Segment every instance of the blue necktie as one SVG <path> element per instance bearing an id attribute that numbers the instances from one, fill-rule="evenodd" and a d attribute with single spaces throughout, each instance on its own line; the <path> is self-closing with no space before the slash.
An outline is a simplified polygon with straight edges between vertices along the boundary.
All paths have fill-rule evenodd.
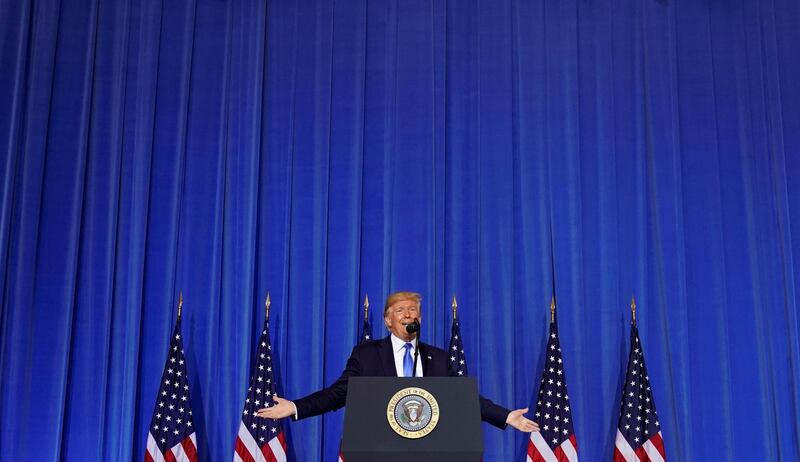
<path id="1" fill-rule="evenodd" d="M 403 371 L 405 377 L 413 377 L 413 361 L 411 356 L 410 351 L 413 346 L 411 343 L 405 343 L 404 347 L 406 351 L 403 359 Z"/>

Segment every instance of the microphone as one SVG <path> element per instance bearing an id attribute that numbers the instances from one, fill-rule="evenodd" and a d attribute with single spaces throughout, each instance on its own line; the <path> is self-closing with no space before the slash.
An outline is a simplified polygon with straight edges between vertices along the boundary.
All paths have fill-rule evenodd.
<path id="1" fill-rule="evenodd" d="M 419 321 L 416 319 L 410 324 L 406 325 L 406 329 L 407 333 L 411 334 L 419 331 L 420 329 L 420 325 Z"/>

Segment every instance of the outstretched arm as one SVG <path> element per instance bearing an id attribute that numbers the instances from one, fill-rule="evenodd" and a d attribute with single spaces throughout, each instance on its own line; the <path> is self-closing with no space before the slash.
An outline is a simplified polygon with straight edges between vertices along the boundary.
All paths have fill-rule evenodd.
<path id="1" fill-rule="evenodd" d="M 344 371 L 340 377 L 330 386 L 302 398 L 293 401 L 273 396 L 274 406 L 262 408 L 256 414 L 261 417 L 277 419 L 293 416 L 294 420 L 302 419 L 338 409 L 345 405 L 349 377 L 360 375 L 361 371 L 358 359 L 351 354 Z"/>

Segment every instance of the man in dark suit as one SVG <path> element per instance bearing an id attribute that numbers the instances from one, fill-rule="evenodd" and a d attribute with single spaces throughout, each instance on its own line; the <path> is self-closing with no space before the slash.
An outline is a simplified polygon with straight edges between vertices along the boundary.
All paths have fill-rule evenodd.
<path id="1" fill-rule="evenodd" d="M 444 350 L 422 343 L 417 344 L 417 333 L 409 333 L 406 326 L 421 320 L 421 295 L 410 292 L 396 292 L 388 297 L 384 309 L 384 318 L 385 324 L 390 333 L 386 338 L 361 344 L 354 349 L 341 376 L 330 386 L 302 398 L 292 401 L 274 396 L 275 406 L 258 410 L 259 417 L 276 419 L 291 416 L 296 420 L 317 415 L 338 409 L 345 405 L 348 381 L 351 376 L 451 376 L 456 374 L 448 367 L 448 355 Z M 523 432 L 539 431 L 538 425 L 524 416 L 528 408 L 511 411 L 481 396 L 480 401 L 482 420 L 502 429 L 509 425 Z M 414 349 L 419 346 L 419 353 L 416 374 L 413 370 Z"/>

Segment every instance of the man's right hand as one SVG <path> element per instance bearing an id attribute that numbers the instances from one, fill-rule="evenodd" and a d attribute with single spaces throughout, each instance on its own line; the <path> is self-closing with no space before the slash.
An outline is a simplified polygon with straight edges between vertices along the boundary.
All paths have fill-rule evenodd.
<path id="1" fill-rule="evenodd" d="M 276 395 L 273 398 L 274 405 L 270 407 L 266 407 L 258 410 L 257 413 L 258 417 L 274 419 L 279 419 L 291 416 L 296 414 L 296 408 L 293 402 L 289 400 L 281 398 Z"/>

